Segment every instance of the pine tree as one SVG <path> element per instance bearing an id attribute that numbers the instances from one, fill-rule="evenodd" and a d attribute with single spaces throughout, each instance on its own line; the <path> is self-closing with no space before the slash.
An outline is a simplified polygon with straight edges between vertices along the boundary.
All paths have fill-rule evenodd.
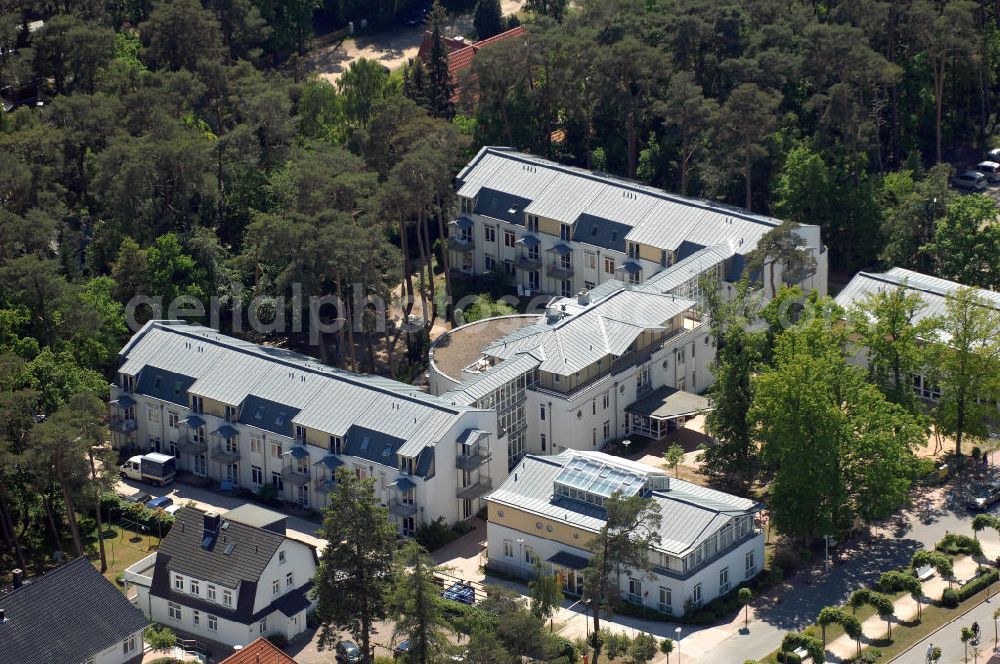
<path id="1" fill-rule="evenodd" d="M 477 35 L 480 40 L 487 39 L 500 33 L 503 31 L 503 22 L 501 6 L 499 0 L 479 0 L 476 5 L 473 23 Z"/>
<path id="2" fill-rule="evenodd" d="M 453 112 L 451 100 L 453 93 L 453 87 L 450 75 L 448 61 L 448 55 L 443 42 L 441 29 L 445 19 L 445 13 L 439 2 L 435 2 L 431 15 L 431 22 L 432 44 L 428 69 L 428 104 L 431 116 L 449 119 Z"/>

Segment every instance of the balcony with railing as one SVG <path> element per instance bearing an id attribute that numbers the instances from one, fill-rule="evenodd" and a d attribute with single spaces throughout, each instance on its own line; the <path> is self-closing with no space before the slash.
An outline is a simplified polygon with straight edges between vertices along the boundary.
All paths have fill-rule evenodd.
<path id="1" fill-rule="evenodd" d="M 282 470 L 281 474 L 283 481 L 296 486 L 301 486 L 310 482 L 311 478 L 308 472 L 301 472 L 292 466 L 285 466 Z"/>
<path id="2" fill-rule="evenodd" d="M 115 432 L 122 433 L 130 433 L 136 431 L 137 427 L 137 421 L 134 419 L 125 419 L 121 417 L 112 417 L 110 425 L 111 429 Z"/>
<path id="3" fill-rule="evenodd" d="M 465 499 L 469 500 L 481 497 L 492 490 L 492 480 L 488 477 L 482 477 L 475 482 L 465 487 L 459 487 L 456 494 L 458 499 Z"/>
<path id="4" fill-rule="evenodd" d="M 455 235 L 448 238 L 448 247 L 453 250 L 467 252 L 474 249 L 474 241 L 470 234 L 469 236 L 459 234 L 461 235 Z"/>
<path id="5" fill-rule="evenodd" d="M 465 454 L 459 454 L 456 458 L 456 467 L 461 470 L 473 470 L 481 466 L 490 460 L 490 455 L 488 451 L 476 449 L 475 451 Z"/>
<path id="6" fill-rule="evenodd" d="M 233 463 L 240 460 L 241 455 L 238 447 L 229 448 L 225 443 L 216 443 L 212 449 L 212 455 L 214 459 L 226 463 Z"/>
<path id="7" fill-rule="evenodd" d="M 207 442 L 203 439 L 199 440 L 193 431 L 182 431 L 176 442 L 176 446 L 180 452 L 193 455 L 204 454 L 208 449 Z"/>
<path id="8" fill-rule="evenodd" d="M 521 254 L 515 258 L 515 267 L 519 269 L 531 271 L 539 269 L 541 267 L 542 263 L 541 259 L 537 256 L 533 257 L 526 254 Z"/>
<path id="9" fill-rule="evenodd" d="M 404 517 L 413 516 L 418 510 L 417 506 L 411 502 L 406 502 L 398 498 L 393 498 L 388 503 L 388 511 L 395 516 Z"/>
<path id="10" fill-rule="evenodd" d="M 566 265 L 560 262 L 554 262 L 547 265 L 546 270 L 546 276 L 557 279 L 570 279 L 574 274 L 574 270 L 571 264 L 570 265 Z"/>

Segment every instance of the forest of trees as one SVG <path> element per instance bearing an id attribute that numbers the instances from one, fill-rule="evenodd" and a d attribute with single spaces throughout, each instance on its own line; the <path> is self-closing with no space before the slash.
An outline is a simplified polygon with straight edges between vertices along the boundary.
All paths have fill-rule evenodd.
<path id="1" fill-rule="evenodd" d="M 995 2 L 916 0 L 529 0 L 521 17 L 528 35 L 479 52 L 455 102 L 442 40 L 445 8 L 436 7 L 428 28 L 434 36 L 430 59 L 391 73 L 372 61 L 356 60 L 335 84 L 307 74 L 305 61 L 318 15 L 339 25 L 365 14 L 387 21 L 407 3 L 299 0 L 64 0 L 0 0 L 0 90 L 39 101 L 0 115 L 0 454 L 0 532 L 59 539 L 76 500 L 90 500 L 89 464 L 66 466 L 53 449 L 73 438 L 73 417 L 42 428 L 36 420 L 105 396 L 119 349 L 130 333 L 125 305 L 137 297 L 216 299 L 224 332 L 252 308 L 265 320 L 295 319 L 290 291 L 300 287 L 303 297 L 373 295 L 398 303 L 402 294 L 429 292 L 427 305 L 404 298 L 396 311 L 419 314 L 423 326 L 449 311 L 453 287 L 442 237 L 453 210 L 453 175 L 482 144 L 501 144 L 798 222 L 821 223 L 834 270 L 842 275 L 880 263 L 909 267 L 985 287 L 1000 286 L 1000 239 L 992 198 L 956 195 L 948 189 L 949 162 L 976 161 L 992 143 L 1000 97 L 1000 10 Z M 349 324 L 319 337 L 315 353 L 330 364 L 410 379 L 421 369 L 427 334 L 404 331 L 388 309 L 327 309 L 292 334 L 242 327 L 242 336 L 302 348 L 308 330 L 342 316 Z M 475 21 L 484 34 L 512 24 L 484 0 Z M 766 360 L 778 369 L 792 362 L 795 349 L 777 345 Z M 838 374 L 860 397 L 867 393 L 846 374 Z M 169 313 L 146 306 L 138 320 Z"/>

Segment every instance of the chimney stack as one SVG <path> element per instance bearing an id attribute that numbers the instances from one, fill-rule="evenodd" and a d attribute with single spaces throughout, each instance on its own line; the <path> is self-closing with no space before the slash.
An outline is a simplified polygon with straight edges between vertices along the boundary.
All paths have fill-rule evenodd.
<path id="1" fill-rule="evenodd" d="M 218 512 L 210 511 L 204 514 L 203 522 L 206 533 L 217 533 L 221 524 L 221 516 Z"/>
<path id="2" fill-rule="evenodd" d="M 23 570 L 19 569 L 13 569 L 12 572 L 12 577 L 13 587 L 15 590 L 19 588 L 23 585 Z"/>
<path id="3" fill-rule="evenodd" d="M 579 292 L 577 298 L 578 304 L 582 306 L 586 306 L 590 304 L 590 295 L 589 290 L 585 288 Z"/>

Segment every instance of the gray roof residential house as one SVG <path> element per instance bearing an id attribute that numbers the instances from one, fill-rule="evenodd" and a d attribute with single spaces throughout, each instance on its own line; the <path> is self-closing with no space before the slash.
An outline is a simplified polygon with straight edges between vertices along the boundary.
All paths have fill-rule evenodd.
<path id="1" fill-rule="evenodd" d="M 143 647 L 142 632 L 148 623 L 142 613 L 85 558 L 80 558 L 26 582 L 14 590 L 0 593 L 0 664 L 82 664 L 98 660 L 117 664 L 141 659 Z"/>
<path id="2" fill-rule="evenodd" d="M 312 604 L 309 594 L 318 558 L 315 549 L 308 544 L 286 537 L 284 515 L 255 506 L 243 506 L 222 514 L 183 507 L 175 513 L 175 523 L 154 554 L 129 568 L 124 575 L 125 583 L 136 588 L 138 606 L 157 622 L 200 638 L 232 645 L 245 645 L 258 636 L 277 633 L 291 640 L 305 629 L 305 613 Z"/>

